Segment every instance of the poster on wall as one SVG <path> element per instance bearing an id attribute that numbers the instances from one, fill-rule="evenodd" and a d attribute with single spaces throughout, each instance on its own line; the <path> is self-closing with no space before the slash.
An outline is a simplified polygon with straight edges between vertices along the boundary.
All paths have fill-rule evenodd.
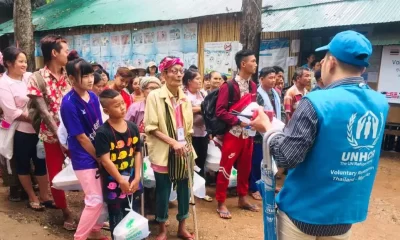
<path id="1" fill-rule="evenodd" d="M 385 95 L 389 102 L 390 103 L 395 103 L 400 104 L 400 45 L 394 45 L 392 46 L 384 46 L 382 52 L 382 57 L 380 71 L 379 76 L 378 91 Z"/>
<path id="2" fill-rule="evenodd" d="M 73 39 L 73 48 L 70 44 L 70 50 L 75 49 L 81 57 L 88 61 L 95 61 L 101 64 L 110 74 L 112 80 L 118 68 L 124 66 L 126 67 L 131 66 L 138 68 L 147 68 L 147 64 L 151 61 L 155 61 L 158 64 L 165 56 L 176 56 L 182 58 L 186 67 L 198 64 L 197 43 L 197 24 L 178 24 L 166 26 L 143 29 L 136 31 L 125 31 L 67 36 L 68 39 Z"/>
<path id="3" fill-rule="evenodd" d="M 206 42 L 204 46 L 204 59 L 205 73 L 209 73 L 212 71 L 217 71 L 224 75 L 225 75 L 229 78 L 231 78 L 234 71 L 238 70 L 235 63 L 235 54 L 242 49 L 242 45 L 239 42 L 231 41 L 228 42 Z"/>
<path id="4" fill-rule="evenodd" d="M 261 40 L 260 47 L 259 62 L 258 66 L 260 72 L 262 68 L 266 67 L 279 66 L 283 68 L 285 72 L 284 76 L 286 85 L 288 82 L 288 69 L 287 60 L 289 56 L 289 39 L 270 39 L 266 40 Z"/>

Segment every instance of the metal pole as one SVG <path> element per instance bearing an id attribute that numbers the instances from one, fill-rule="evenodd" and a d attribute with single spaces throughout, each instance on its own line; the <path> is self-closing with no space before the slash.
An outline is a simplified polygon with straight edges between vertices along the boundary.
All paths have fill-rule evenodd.
<path id="1" fill-rule="evenodd" d="M 261 180 L 263 191 L 263 204 L 264 226 L 264 240 L 277 240 L 277 232 L 275 195 L 275 191 L 276 185 L 275 178 L 273 170 L 273 159 L 270 154 L 270 143 L 273 138 L 278 135 L 283 134 L 280 132 L 274 132 L 268 136 L 264 134 L 263 143 L 263 160 L 261 164 Z"/>

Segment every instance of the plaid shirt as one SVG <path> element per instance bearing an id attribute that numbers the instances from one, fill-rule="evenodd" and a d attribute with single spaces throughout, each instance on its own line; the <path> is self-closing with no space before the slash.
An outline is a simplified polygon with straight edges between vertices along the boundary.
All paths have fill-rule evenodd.
<path id="1" fill-rule="evenodd" d="M 294 168 L 305 160 L 306 155 L 312 147 L 317 135 L 318 118 L 314 107 L 308 99 L 303 99 L 300 103 L 291 121 L 286 126 L 284 130 L 284 135 L 279 135 L 273 138 L 270 145 L 271 154 L 279 167 L 288 168 Z M 312 236 L 335 236 L 344 234 L 351 229 L 352 224 L 323 225 L 309 224 L 296 220 L 288 216 L 297 227 L 303 232 Z M 362 77 L 351 77 L 330 84 L 320 91 L 324 91 L 324 89 L 330 89 L 342 85 L 365 83 Z"/>

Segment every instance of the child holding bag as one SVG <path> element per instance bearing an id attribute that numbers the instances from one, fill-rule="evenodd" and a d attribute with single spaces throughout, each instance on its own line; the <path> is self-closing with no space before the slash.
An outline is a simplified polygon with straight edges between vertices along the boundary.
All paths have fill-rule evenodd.
<path id="1" fill-rule="evenodd" d="M 95 140 L 96 155 L 100 160 L 103 167 L 100 171 L 103 183 L 103 197 L 108 206 L 110 227 L 112 235 L 116 227 L 128 213 L 129 206 L 128 197 L 135 192 L 135 195 L 139 194 L 140 176 L 140 169 L 142 168 L 141 147 L 140 134 L 138 128 L 133 122 L 125 121 L 124 119 L 126 112 L 126 105 L 122 96 L 116 90 L 110 89 L 106 89 L 100 95 L 100 101 L 104 111 L 109 117 L 106 123 L 98 129 Z"/>
<path id="2" fill-rule="evenodd" d="M 92 65 L 82 59 L 75 59 L 66 65 L 67 74 L 73 86 L 72 90 L 64 96 L 61 106 L 61 117 L 68 134 L 67 140 L 72 166 L 85 194 L 85 207 L 82 213 L 80 221 L 74 237 L 75 240 L 98 239 L 105 240 L 109 238 L 102 236 L 100 231 L 103 224 L 98 221 L 103 209 L 103 202 L 101 180 L 98 171 L 99 164 L 97 163 L 94 142 L 97 129 L 102 125 L 102 121 L 99 101 L 96 95 L 91 91 L 94 81 Z"/>

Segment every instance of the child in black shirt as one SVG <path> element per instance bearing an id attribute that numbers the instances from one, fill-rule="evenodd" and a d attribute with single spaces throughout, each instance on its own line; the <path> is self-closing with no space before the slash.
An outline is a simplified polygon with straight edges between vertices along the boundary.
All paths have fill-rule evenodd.
<path id="1" fill-rule="evenodd" d="M 110 89 L 106 89 L 100 95 L 100 101 L 105 113 L 109 116 L 109 120 L 97 130 L 95 141 L 96 156 L 100 159 L 102 166 L 100 173 L 102 178 L 103 190 L 103 197 L 108 206 L 111 235 L 118 224 L 128 213 L 125 209 L 129 208 L 128 197 L 135 193 L 135 195 L 139 193 L 140 177 L 140 169 L 142 168 L 141 149 L 140 135 L 137 126 L 133 123 L 124 120 L 126 109 L 125 103 L 121 95 L 117 91 Z"/>

